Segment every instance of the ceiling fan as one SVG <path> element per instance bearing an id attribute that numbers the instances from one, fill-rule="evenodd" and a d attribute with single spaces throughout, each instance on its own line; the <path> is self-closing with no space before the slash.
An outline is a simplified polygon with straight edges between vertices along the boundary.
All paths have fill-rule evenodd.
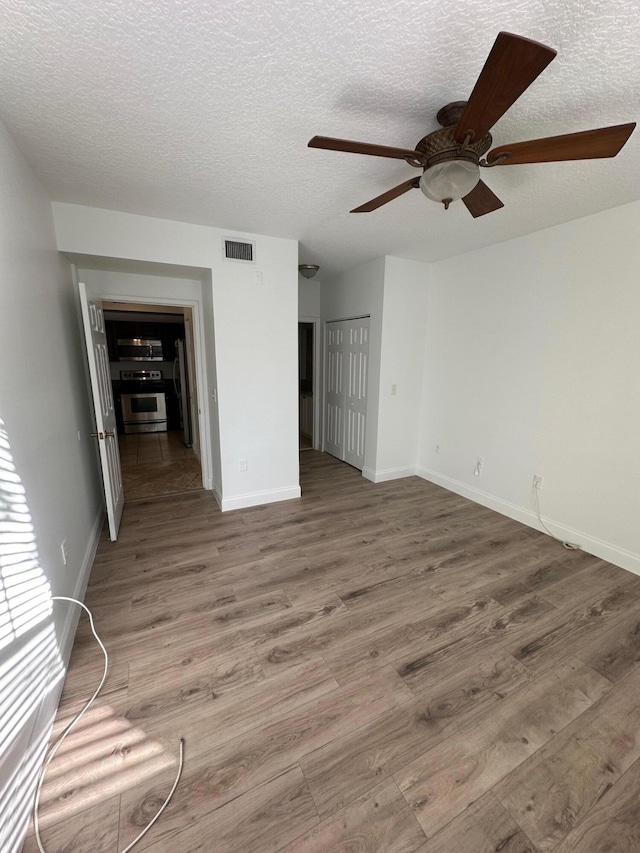
<path id="1" fill-rule="evenodd" d="M 420 188 L 427 197 L 443 204 L 446 210 L 452 201 L 461 199 L 474 218 L 502 208 L 504 204 L 480 178 L 480 167 L 489 167 L 544 162 L 614 157 L 621 150 L 637 124 L 632 123 L 499 146 L 490 151 L 492 140 L 490 130 L 556 56 L 556 51 L 538 42 L 506 32 L 500 31 L 468 100 L 453 102 L 438 110 L 437 119 L 442 128 L 427 135 L 417 143 L 414 150 L 319 136 L 315 136 L 307 143 L 310 147 L 399 159 L 423 171 L 422 176 L 412 178 L 351 211 L 357 213 L 372 211 L 414 188 Z"/>

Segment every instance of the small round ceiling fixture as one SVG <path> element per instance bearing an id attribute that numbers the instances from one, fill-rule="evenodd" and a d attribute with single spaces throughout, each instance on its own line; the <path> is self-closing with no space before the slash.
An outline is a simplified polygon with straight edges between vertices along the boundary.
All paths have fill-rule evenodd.
<path id="1" fill-rule="evenodd" d="M 304 278 L 309 279 L 313 278 L 319 270 L 319 266 L 315 264 L 300 264 L 298 267 L 299 272 Z"/>

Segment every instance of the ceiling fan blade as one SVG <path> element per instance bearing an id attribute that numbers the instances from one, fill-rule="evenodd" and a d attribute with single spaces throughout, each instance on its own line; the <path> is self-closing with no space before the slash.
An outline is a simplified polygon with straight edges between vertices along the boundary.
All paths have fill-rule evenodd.
<path id="1" fill-rule="evenodd" d="M 473 217 L 476 218 L 504 207 L 502 202 L 484 182 L 480 180 L 474 189 L 461 199 Z"/>
<path id="2" fill-rule="evenodd" d="M 418 161 L 416 166 L 423 160 L 423 156 L 418 151 L 360 142 L 320 136 L 315 136 L 308 142 L 308 147 L 362 154 L 398 159 Z"/>
<path id="3" fill-rule="evenodd" d="M 556 51 L 542 44 L 523 37 L 505 32 L 500 32 L 497 37 L 454 132 L 455 140 L 461 143 L 467 133 L 473 131 L 475 140 L 482 138 L 556 56 Z"/>
<path id="4" fill-rule="evenodd" d="M 349 212 L 370 212 L 376 209 L 410 190 L 419 186 L 419 178 L 414 177 L 364 204 Z"/>
<path id="5" fill-rule="evenodd" d="M 527 141 L 510 145 L 499 146 L 487 154 L 487 162 L 492 164 L 502 156 L 509 155 L 495 165 L 507 165 L 613 157 L 617 155 L 636 127 L 635 122 L 610 127 Z"/>

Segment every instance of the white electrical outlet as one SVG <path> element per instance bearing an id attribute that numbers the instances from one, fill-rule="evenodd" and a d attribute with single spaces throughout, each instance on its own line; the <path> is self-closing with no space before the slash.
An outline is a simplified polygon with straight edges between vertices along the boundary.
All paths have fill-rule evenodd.
<path id="1" fill-rule="evenodd" d="M 435 452 L 436 454 L 440 454 L 441 452 L 441 448 L 439 444 L 436 444 L 435 447 Z"/>
<path id="2" fill-rule="evenodd" d="M 393 396 L 397 395 L 397 386 L 396 384 L 392 384 L 391 387 L 391 395 Z"/>
<path id="3" fill-rule="evenodd" d="M 240 459 L 239 462 L 239 471 L 242 472 L 246 472 L 248 468 L 247 461 L 246 459 Z"/>
<path id="4" fill-rule="evenodd" d="M 484 461 L 483 457 L 477 457 L 477 460 L 476 465 L 474 469 L 474 476 L 479 477 L 481 474 L 483 467 Z"/>
<path id="5" fill-rule="evenodd" d="M 67 552 L 67 541 L 65 537 L 60 545 L 61 554 L 64 565 L 67 565 L 67 561 L 68 557 Z"/>
<path id="6" fill-rule="evenodd" d="M 540 489 L 542 488 L 543 480 L 542 476 L 536 475 L 534 475 L 532 484 L 534 489 Z"/>

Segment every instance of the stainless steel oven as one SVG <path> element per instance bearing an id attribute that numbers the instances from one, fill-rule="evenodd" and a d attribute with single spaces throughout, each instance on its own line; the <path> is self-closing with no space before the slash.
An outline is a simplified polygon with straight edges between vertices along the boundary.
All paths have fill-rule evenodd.
<path id="1" fill-rule="evenodd" d="M 167 421 L 166 400 L 161 371 L 121 371 L 121 392 L 120 396 L 125 434 L 136 433 L 159 432 L 167 431 Z"/>

